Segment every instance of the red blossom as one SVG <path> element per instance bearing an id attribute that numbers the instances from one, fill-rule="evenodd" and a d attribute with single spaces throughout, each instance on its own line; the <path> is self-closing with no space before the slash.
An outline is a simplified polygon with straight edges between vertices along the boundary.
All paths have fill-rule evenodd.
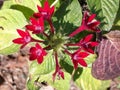
<path id="1" fill-rule="evenodd" d="M 30 20 L 30 25 L 26 25 L 26 28 L 29 30 L 34 31 L 31 33 L 36 34 L 43 33 L 44 29 L 44 22 L 42 17 L 36 20 L 36 19 L 31 17 Z"/>
<path id="2" fill-rule="evenodd" d="M 81 46 L 82 49 L 93 54 L 94 54 L 94 51 L 92 50 L 93 48 L 94 47 L 98 45 L 99 43 L 95 41 L 96 42 L 91 41 L 91 40 L 93 37 L 93 35 L 91 34 L 82 39 L 76 44 L 79 46 Z"/>
<path id="3" fill-rule="evenodd" d="M 87 67 L 87 64 L 84 60 L 84 58 L 88 56 L 89 54 L 86 52 L 81 51 L 81 49 L 78 49 L 77 51 L 71 54 L 69 51 L 65 50 L 64 52 L 71 56 L 72 61 L 75 69 L 79 68 L 78 67 L 78 63 L 79 64 L 82 66 Z"/>
<path id="4" fill-rule="evenodd" d="M 81 66 L 87 67 L 87 63 L 85 62 L 84 58 L 88 56 L 89 54 L 85 52 L 81 52 L 81 50 L 78 50 L 72 54 L 71 55 L 72 61 L 74 65 L 74 68 L 77 69 L 79 63 Z"/>
<path id="5" fill-rule="evenodd" d="M 81 26 L 70 34 L 69 36 L 72 37 L 84 30 L 89 30 L 97 32 L 100 32 L 99 28 L 98 30 L 98 26 L 100 23 L 100 21 L 95 20 L 96 14 L 93 14 L 89 16 L 88 12 L 85 12 L 84 15 L 84 17 L 83 17 Z"/>
<path id="6" fill-rule="evenodd" d="M 25 31 L 23 31 L 19 29 L 17 29 L 18 34 L 22 37 L 20 38 L 14 39 L 13 42 L 17 44 L 22 44 L 21 48 L 22 48 L 29 43 L 33 41 L 32 38 L 27 30 Z"/>
<path id="7" fill-rule="evenodd" d="M 34 13 L 34 15 L 33 16 L 37 18 L 43 17 L 45 21 L 46 20 L 50 20 L 54 12 L 54 6 L 50 7 L 50 6 L 47 0 L 46 0 L 44 4 L 44 7 L 43 8 L 39 6 L 37 6 L 39 12 L 38 13 Z"/>
<path id="8" fill-rule="evenodd" d="M 46 51 L 37 43 L 36 43 L 35 47 L 31 47 L 30 50 L 30 55 L 29 59 L 32 60 L 38 59 L 37 60 L 40 65 L 43 61 L 43 57 L 47 55 Z"/>

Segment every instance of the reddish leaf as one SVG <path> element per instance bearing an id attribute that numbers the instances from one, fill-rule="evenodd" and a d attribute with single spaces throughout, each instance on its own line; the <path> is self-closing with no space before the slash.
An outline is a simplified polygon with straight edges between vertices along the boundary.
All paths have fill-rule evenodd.
<path id="1" fill-rule="evenodd" d="M 106 35 L 107 39 L 102 39 L 102 40 L 98 46 L 97 48 L 98 56 L 97 60 L 93 63 L 92 68 L 92 75 L 96 78 L 102 80 L 114 79 L 115 78 L 119 76 L 120 76 L 120 31 L 113 31 L 107 34 Z"/>

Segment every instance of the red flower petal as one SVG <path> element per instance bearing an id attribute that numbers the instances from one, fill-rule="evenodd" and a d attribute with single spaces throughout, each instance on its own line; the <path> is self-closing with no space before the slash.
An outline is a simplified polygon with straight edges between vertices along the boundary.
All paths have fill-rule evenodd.
<path id="1" fill-rule="evenodd" d="M 42 27 L 42 25 L 44 30 L 44 21 L 42 17 L 38 19 L 38 25 Z"/>
<path id="2" fill-rule="evenodd" d="M 78 62 L 76 60 L 72 60 L 74 65 L 74 67 L 76 70 L 78 66 Z"/>
<path id="3" fill-rule="evenodd" d="M 98 45 L 100 43 L 96 42 L 91 42 L 90 45 L 92 47 L 94 47 Z"/>
<path id="4" fill-rule="evenodd" d="M 25 27 L 29 30 L 34 31 L 35 29 L 36 28 L 32 25 L 26 25 Z"/>
<path id="5" fill-rule="evenodd" d="M 82 59 L 78 60 L 78 63 L 83 66 L 86 67 L 87 67 L 87 63 Z"/>
<path id="6" fill-rule="evenodd" d="M 25 37 L 27 33 L 26 32 L 19 29 L 17 29 L 17 31 L 21 37 Z"/>
<path id="7" fill-rule="evenodd" d="M 36 51 L 36 47 L 31 47 L 30 49 L 30 53 L 34 53 Z"/>
<path id="8" fill-rule="evenodd" d="M 41 8 L 38 4 L 37 7 L 40 13 L 43 9 L 42 8 L 42 6 Z"/>
<path id="9" fill-rule="evenodd" d="M 30 54 L 29 60 L 33 60 L 37 59 L 37 56 L 34 52 L 34 54 Z"/>
<path id="10" fill-rule="evenodd" d="M 39 56 L 37 59 L 37 60 L 40 65 L 43 61 L 43 56 Z"/>
<path id="11" fill-rule="evenodd" d="M 36 25 L 37 24 L 37 20 L 35 18 L 31 17 L 30 20 L 31 24 Z"/>
<path id="12" fill-rule="evenodd" d="M 50 8 L 50 6 L 47 0 L 44 4 L 44 10 L 49 10 Z"/>
<path id="13" fill-rule="evenodd" d="M 84 39 L 85 42 L 89 42 L 92 38 L 93 36 L 94 35 L 91 34 L 87 35 Z"/>
<path id="14" fill-rule="evenodd" d="M 97 14 L 93 14 L 89 17 L 88 22 L 91 22 L 94 18 L 95 20 L 96 15 Z"/>
<path id="15" fill-rule="evenodd" d="M 23 44 L 25 41 L 24 42 L 23 38 L 16 38 L 18 39 L 14 39 L 13 42 L 19 44 Z"/>
<path id="16" fill-rule="evenodd" d="M 91 29 L 98 26 L 100 23 L 99 21 L 96 21 L 92 23 L 88 26 L 92 28 Z"/>
<path id="17" fill-rule="evenodd" d="M 54 9 L 54 7 L 53 5 L 50 11 L 51 15 L 53 15 L 55 7 Z"/>
<path id="18" fill-rule="evenodd" d="M 85 52 L 80 52 L 79 55 L 81 58 L 84 58 L 88 56 L 89 54 Z"/>
<path id="19" fill-rule="evenodd" d="M 34 13 L 33 16 L 37 18 L 40 18 L 42 15 L 39 13 Z"/>
<path id="20" fill-rule="evenodd" d="M 42 49 L 42 48 L 37 42 L 36 45 L 35 45 L 37 49 Z"/>

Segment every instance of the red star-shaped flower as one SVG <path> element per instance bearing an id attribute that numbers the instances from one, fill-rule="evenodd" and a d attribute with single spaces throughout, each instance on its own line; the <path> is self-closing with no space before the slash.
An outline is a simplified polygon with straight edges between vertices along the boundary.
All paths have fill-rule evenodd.
<path id="1" fill-rule="evenodd" d="M 26 27 L 27 29 L 32 31 L 33 34 L 36 34 L 43 33 L 44 29 L 44 22 L 42 17 L 36 20 L 36 19 L 31 17 L 30 20 L 30 25 L 26 25 Z"/>
<path id="2" fill-rule="evenodd" d="M 88 14 L 88 12 L 85 12 L 84 15 L 84 17 L 83 17 L 81 26 L 70 34 L 69 36 L 72 37 L 84 30 L 91 30 L 96 32 L 100 32 L 100 31 L 97 26 L 101 23 L 100 22 L 95 20 L 96 14 L 92 14 L 90 17 Z"/>
<path id="3" fill-rule="evenodd" d="M 50 6 L 47 0 L 46 1 L 44 4 L 44 7 L 43 8 L 39 6 L 37 6 L 39 12 L 38 13 L 34 13 L 34 15 L 33 16 L 37 18 L 43 17 L 45 21 L 46 20 L 50 20 L 54 12 L 54 6 L 50 7 Z"/>
<path id="4" fill-rule="evenodd" d="M 37 59 L 37 60 L 40 65 L 43 61 L 43 57 L 47 55 L 46 51 L 37 43 L 36 43 L 35 47 L 31 47 L 30 50 L 30 58 L 28 59 L 33 60 Z"/>
<path id="5" fill-rule="evenodd" d="M 89 54 L 85 52 L 81 52 L 81 50 L 78 50 L 72 54 L 71 55 L 72 61 L 74 65 L 74 68 L 77 69 L 79 63 L 81 66 L 87 67 L 87 64 L 84 60 L 84 58 L 88 56 Z"/>
<path id="6" fill-rule="evenodd" d="M 94 54 L 93 47 L 97 46 L 99 43 L 98 42 L 94 42 L 90 40 L 93 38 L 93 35 L 91 34 L 82 39 L 75 45 L 80 46 L 81 46 L 82 49 L 93 54 Z"/>
<path id="7" fill-rule="evenodd" d="M 17 44 L 22 44 L 21 48 L 22 48 L 29 43 L 33 41 L 32 38 L 27 30 L 25 31 L 23 31 L 19 29 L 17 29 L 18 34 L 22 37 L 20 38 L 14 39 L 13 42 Z"/>

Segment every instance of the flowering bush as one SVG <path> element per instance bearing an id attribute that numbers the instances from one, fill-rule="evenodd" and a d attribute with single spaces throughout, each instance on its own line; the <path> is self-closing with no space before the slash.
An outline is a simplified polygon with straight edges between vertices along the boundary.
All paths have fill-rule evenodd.
<path id="1" fill-rule="evenodd" d="M 6 26 L 2 23 L 0 23 L 0 26 L 4 29 L 1 32 L 4 38 L 4 32 L 7 36 L 8 33 L 8 39 L 10 36 L 10 46 L 2 46 L 3 50 L 1 51 L 0 52 L 3 53 L 9 52 L 8 53 L 14 52 L 19 49 L 19 45 L 21 49 L 25 47 L 30 46 L 29 53 L 29 61 L 31 62 L 30 69 L 30 76 L 28 82 L 28 86 L 29 90 L 33 90 L 32 87 L 36 90 L 34 86 L 34 82 L 39 76 L 39 82 L 46 81 L 47 79 L 50 84 L 52 80 L 53 82 L 57 84 L 59 82 L 65 84 L 62 82 L 69 83 L 66 80 L 71 78 L 76 82 L 81 81 L 83 80 L 78 78 L 83 78 L 86 71 L 90 74 L 89 71 L 91 70 L 87 67 L 91 67 L 92 62 L 96 59 L 96 54 L 95 49 L 99 44 L 102 37 L 100 35 L 105 32 L 107 31 L 108 32 L 112 26 L 114 22 L 115 17 L 116 17 L 119 6 L 113 4 L 119 4 L 119 0 L 113 1 L 112 3 L 109 1 L 105 1 L 105 4 L 111 6 L 113 10 L 111 10 L 107 12 L 105 12 L 106 8 L 109 9 L 109 7 L 104 8 L 104 6 L 99 7 L 98 5 L 99 1 L 89 0 L 87 0 L 88 5 L 90 10 L 86 10 L 82 12 L 80 5 L 78 0 L 67 0 L 63 1 L 55 0 L 47 0 L 39 2 L 39 0 L 33 1 L 35 0 L 30 0 L 30 3 L 34 2 L 34 5 L 29 6 L 29 3 L 15 0 L 14 2 L 9 2 L 5 2 L 0 13 L 5 12 L 5 16 L 0 16 L 3 20 L 3 22 L 7 22 L 8 24 Z M 101 87 L 102 82 L 98 81 L 91 76 L 88 75 L 88 78 L 91 78 L 91 82 L 92 80 L 96 82 L 97 82 L 98 86 L 92 88 L 91 90 L 100 90 L 97 88 Z M 10 21 L 14 20 L 13 24 L 9 23 L 9 19 L 10 19 Z M 82 84 L 81 83 L 80 87 L 85 89 L 83 90 L 88 90 L 88 89 L 81 86 Z M 12 5 L 9 8 L 7 5 L 9 3 Z M 60 88 L 59 90 L 67 90 L 61 87 Z M 9 50 L 13 48 L 16 47 L 13 51 Z M 9 14 L 7 17 L 7 13 L 10 13 L 10 17 Z M 10 34 L 9 31 L 13 31 Z M 95 2 L 97 3 L 92 3 L 90 2 Z M 15 33 L 16 31 L 17 29 L 17 34 Z M 2 42 L 4 43 L 8 42 L 7 40 L 6 42 Z M 57 78 L 60 79 L 60 80 L 57 80 Z M 83 16 L 82 18 L 82 14 L 83 12 Z M 37 62 L 35 61 L 33 60 L 37 60 Z M 61 81 L 61 79 L 65 79 Z M 86 83 L 84 80 L 84 84 Z M 67 84 L 67 88 L 68 90 L 68 86 Z M 86 85 L 90 84 L 87 83 Z M 103 14 L 101 13 L 104 12 Z"/>
<path id="2" fill-rule="evenodd" d="M 82 39 L 77 43 L 74 42 L 74 45 L 71 41 L 70 43 L 70 38 L 74 36 L 80 32 L 86 30 L 100 31 L 97 26 L 101 23 L 100 22 L 95 20 L 94 22 L 93 19 L 95 19 L 95 14 L 93 14 L 90 16 L 89 17 L 88 12 L 85 12 L 82 22 L 82 24 L 78 29 L 74 31 L 69 35 L 68 36 L 60 35 L 63 37 L 57 36 L 57 33 L 52 22 L 52 16 L 54 12 L 54 6 L 50 7 L 50 6 L 48 2 L 49 1 L 45 1 L 44 6 L 43 8 L 37 5 L 39 12 L 33 14 L 34 18 L 31 17 L 30 20 L 30 24 L 26 25 L 26 32 L 22 31 L 23 30 L 18 30 L 19 35 L 23 38 L 18 38 L 14 40 L 13 41 L 13 42 L 18 44 L 22 44 L 21 48 L 22 48 L 27 44 L 31 42 L 40 42 L 44 44 L 46 46 L 42 48 L 38 43 L 36 43 L 36 47 L 31 47 L 30 50 L 30 60 L 35 60 L 36 58 L 38 62 L 40 65 L 43 61 L 45 55 L 46 57 L 47 53 L 46 50 L 53 50 L 53 54 L 55 57 L 56 70 L 55 71 L 53 75 L 53 80 L 55 80 L 55 76 L 57 75 L 62 77 L 64 80 L 64 73 L 63 73 L 59 64 L 58 58 L 58 54 L 61 53 L 67 53 L 71 58 L 74 65 L 74 68 L 77 69 L 79 63 L 82 66 L 86 67 L 87 65 L 84 59 L 86 57 L 90 54 L 88 53 L 94 53 L 93 48 L 94 47 L 98 45 L 98 42 L 95 42 L 91 41 L 93 37 L 93 35 L 92 34 L 87 36 L 83 39 Z M 36 40 L 30 36 L 29 31 L 32 31 L 32 34 L 41 34 L 45 36 L 45 40 Z M 50 31 L 47 31 L 47 34 L 44 30 L 44 22 L 47 21 L 50 27 Z M 70 50 L 68 46 L 79 46 L 75 49 L 77 50 L 73 53 L 71 53 L 67 50 Z M 59 34 L 61 34 L 60 31 Z"/>

